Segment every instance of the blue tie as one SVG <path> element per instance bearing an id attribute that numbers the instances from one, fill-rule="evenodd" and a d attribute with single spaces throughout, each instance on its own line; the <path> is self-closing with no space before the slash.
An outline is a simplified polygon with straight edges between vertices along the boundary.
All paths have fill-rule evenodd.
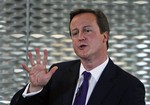
<path id="1" fill-rule="evenodd" d="M 73 105 L 85 105 L 87 93 L 89 84 L 89 80 L 91 75 L 89 72 L 84 71 L 83 73 L 83 77 L 84 77 L 82 85 L 80 86 L 75 98 L 74 103 Z"/>

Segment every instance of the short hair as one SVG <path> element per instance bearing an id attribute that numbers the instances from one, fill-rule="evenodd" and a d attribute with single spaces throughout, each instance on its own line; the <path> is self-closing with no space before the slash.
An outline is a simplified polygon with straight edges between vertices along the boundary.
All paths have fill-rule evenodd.
<path id="1" fill-rule="evenodd" d="M 101 10 L 97 9 L 93 10 L 94 9 L 77 9 L 75 10 L 70 12 L 70 21 L 69 26 L 70 34 L 71 36 L 70 24 L 72 20 L 74 17 L 75 16 L 79 14 L 86 13 L 91 13 L 95 15 L 96 16 L 96 20 L 99 27 L 100 32 L 103 33 L 107 31 L 108 32 L 108 36 L 110 31 L 109 24 L 107 18 L 103 12 Z M 107 49 L 108 47 L 108 40 L 107 42 Z"/>

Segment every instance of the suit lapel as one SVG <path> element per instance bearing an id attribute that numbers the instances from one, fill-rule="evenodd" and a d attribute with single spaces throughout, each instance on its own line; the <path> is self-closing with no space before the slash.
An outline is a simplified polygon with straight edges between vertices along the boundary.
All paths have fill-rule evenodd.
<path id="1" fill-rule="evenodd" d="M 114 67 L 115 67 L 112 61 L 110 59 L 109 62 L 105 69 L 104 70 L 96 85 L 92 93 L 87 105 L 100 105 L 102 102 L 106 97 L 108 95 L 114 84 L 115 72 Z"/>
<path id="2" fill-rule="evenodd" d="M 72 104 L 72 100 L 74 95 L 74 93 L 76 86 L 79 74 L 80 62 L 81 61 L 77 61 L 76 63 L 71 66 L 70 67 L 66 72 L 67 76 L 66 74 L 64 78 L 66 79 L 63 81 L 66 81 L 67 85 L 64 86 L 63 89 L 64 90 L 66 91 L 63 95 L 63 101 L 62 105 L 71 105 Z M 67 91 L 66 90 L 67 88 Z"/>

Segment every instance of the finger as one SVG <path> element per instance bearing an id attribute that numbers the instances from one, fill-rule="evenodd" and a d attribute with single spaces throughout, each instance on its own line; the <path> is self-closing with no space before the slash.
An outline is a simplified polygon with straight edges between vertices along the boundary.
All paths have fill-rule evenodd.
<path id="1" fill-rule="evenodd" d="M 30 68 L 27 68 L 29 67 L 25 64 L 21 64 L 24 70 L 25 70 L 29 73 L 30 72 Z"/>
<path id="2" fill-rule="evenodd" d="M 37 64 L 40 64 L 41 60 L 40 53 L 40 49 L 38 48 L 35 49 L 36 53 L 36 60 Z"/>
<path id="3" fill-rule="evenodd" d="M 45 48 L 44 52 L 43 65 L 46 65 L 47 64 L 48 52 Z"/>
<path id="4" fill-rule="evenodd" d="M 48 75 L 47 76 L 51 78 L 52 76 L 58 68 L 59 67 L 55 66 L 54 67 L 50 69 L 51 70 L 47 73 Z"/>
<path id="5" fill-rule="evenodd" d="M 29 60 L 31 65 L 34 66 L 35 64 L 33 56 L 31 52 L 28 52 Z"/>

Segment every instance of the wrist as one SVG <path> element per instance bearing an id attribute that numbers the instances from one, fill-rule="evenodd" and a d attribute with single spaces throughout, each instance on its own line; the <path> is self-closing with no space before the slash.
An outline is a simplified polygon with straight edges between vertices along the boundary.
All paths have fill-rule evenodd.
<path id="1" fill-rule="evenodd" d="M 26 93 L 36 92 L 42 89 L 44 87 L 42 86 L 35 86 L 32 84 L 30 84 L 28 90 L 28 92 Z"/>

